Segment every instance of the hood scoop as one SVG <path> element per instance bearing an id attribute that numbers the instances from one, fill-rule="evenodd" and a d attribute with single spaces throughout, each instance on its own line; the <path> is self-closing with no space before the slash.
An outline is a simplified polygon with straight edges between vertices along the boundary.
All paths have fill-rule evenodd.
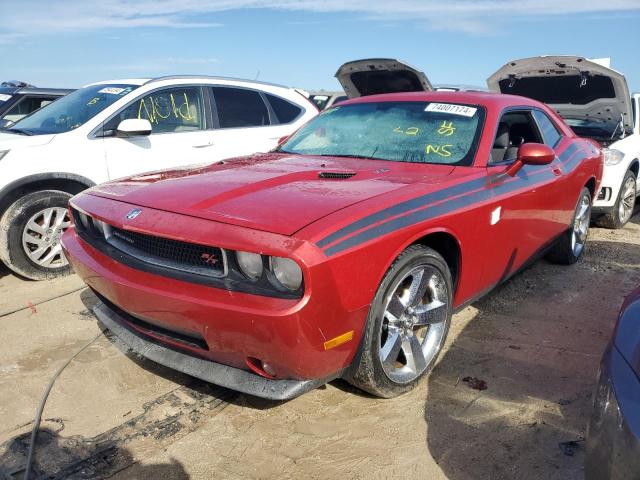
<path id="1" fill-rule="evenodd" d="M 356 172 L 350 171 L 334 171 L 332 172 L 321 172 L 318 174 L 318 178 L 323 179 L 348 179 L 356 175 Z"/>

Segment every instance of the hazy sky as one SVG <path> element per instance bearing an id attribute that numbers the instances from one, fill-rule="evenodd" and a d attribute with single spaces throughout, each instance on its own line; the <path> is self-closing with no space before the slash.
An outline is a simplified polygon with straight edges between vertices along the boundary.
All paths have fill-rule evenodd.
<path id="1" fill-rule="evenodd" d="M 571 0 L 398 0 L 235 0 L 141 0 L 134 2 L 115 0 L 23 0 L 19 2 L 0 0 L 0 80 L 19 79 L 41 86 L 76 87 L 98 80 L 191 73 L 230 76 L 270 81 L 308 89 L 334 89 L 339 86 L 333 76 L 340 63 L 357 58 L 386 57 L 400 58 L 425 71 L 433 83 L 459 83 L 484 86 L 486 78 L 507 60 L 543 54 L 574 54 L 589 57 L 611 57 L 613 67 L 625 74 L 632 90 L 640 90 L 640 0 L 575 1 Z"/>

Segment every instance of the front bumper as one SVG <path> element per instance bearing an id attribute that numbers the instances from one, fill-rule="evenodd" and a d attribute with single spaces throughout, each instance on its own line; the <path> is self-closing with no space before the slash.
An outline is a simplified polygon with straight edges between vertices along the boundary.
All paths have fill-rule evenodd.
<path id="1" fill-rule="evenodd" d="M 327 378 L 303 381 L 267 379 L 253 373 L 186 354 L 150 340 L 127 327 L 126 315 L 104 302 L 100 301 L 92 309 L 99 321 L 105 326 L 133 351 L 157 363 L 208 382 L 248 394 L 273 400 L 284 400 L 294 398 L 323 384 L 338 377 L 337 373 Z"/>
<path id="2" fill-rule="evenodd" d="M 351 309 L 345 307 L 329 266 L 324 261 L 308 267 L 310 276 L 304 296 L 298 300 L 263 296 L 186 282 L 134 268 L 103 253 L 85 241 L 71 228 L 65 233 L 62 243 L 67 258 L 76 272 L 92 290 L 126 317 L 117 332 L 130 331 L 139 338 L 137 344 L 145 340 L 182 355 L 159 353 L 158 348 L 140 347 L 140 354 L 147 356 L 153 354 L 158 362 L 187 373 L 214 383 L 268 398 L 290 398 L 340 375 L 350 364 L 356 352 L 369 306 Z M 229 242 L 223 235 L 246 238 L 246 231 L 236 233 L 232 227 L 181 217 L 179 221 L 181 230 Z M 250 364 L 253 358 L 267 364 L 275 371 L 275 380 L 262 381 Z M 329 341 L 351 331 L 350 341 L 334 346 Z M 151 210 L 146 210 L 148 222 L 158 225 Z M 270 393 L 262 389 L 272 381 L 278 382 Z M 178 222 L 173 216 L 173 221 L 161 224 L 173 226 Z M 285 253 L 282 249 L 273 253 Z"/>
<path id="3" fill-rule="evenodd" d="M 640 479 L 640 381 L 618 350 L 614 347 L 610 347 L 603 357 L 593 411 L 587 434 L 585 469 L 586 480 L 612 479 Z"/>
<path id="4" fill-rule="evenodd" d="M 593 212 L 597 214 L 606 212 L 615 205 L 619 194 L 623 178 L 629 167 L 628 161 L 623 161 L 616 165 L 605 165 L 603 171 L 601 186 L 599 191 L 593 204 Z"/>

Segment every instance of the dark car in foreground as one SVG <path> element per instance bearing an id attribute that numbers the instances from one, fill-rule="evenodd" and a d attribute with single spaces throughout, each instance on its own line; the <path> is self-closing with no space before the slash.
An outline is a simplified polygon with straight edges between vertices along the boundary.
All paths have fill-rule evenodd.
<path id="1" fill-rule="evenodd" d="M 577 261 L 585 248 L 593 195 L 600 185 L 603 157 L 596 143 L 578 137 L 551 109 L 531 99 L 491 93 L 414 92 L 371 96 L 346 101 L 311 120 L 274 151 L 197 168 L 148 173 L 97 186 L 74 197 L 70 203 L 74 225 L 63 235 L 63 248 L 71 265 L 102 301 L 93 309 L 98 319 L 129 346 L 150 359 L 208 381 L 254 395 L 276 399 L 291 398 L 339 376 L 374 394 L 388 398 L 412 389 L 433 366 L 444 343 L 453 311 L 481 296 L 541 254 L 566 265 Z M 358 72 L 357 84 L 367 84 L 366 73 Z M 391 78 L 376 71 L 376 82 Z"/>
<path id="2" fill-rule="evenodd" d="M 594 408 L 587 435 L 587 449 L 585 473 L 587 480 L 616 479 L 625 480 L 640 479 L 640 287 L 626 299 L 621 310 L 612 340 L 603 357 L 600 369 L 598 385 L 594 401 Z"/>
<path id="3" fill-rule="evenodd" d="M 9 126 L 33 112 L 63 96 L 73 91 L 72 89 L 42 88 L 35 87 L 24 82 L 14 81 L 9 81 L 0 83 L 0 129 L 5 128 Z"/>

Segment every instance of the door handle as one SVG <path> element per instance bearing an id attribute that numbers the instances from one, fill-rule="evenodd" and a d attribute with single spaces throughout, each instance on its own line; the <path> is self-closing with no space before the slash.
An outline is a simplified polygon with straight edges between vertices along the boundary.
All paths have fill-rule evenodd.
<path id="1" fill-rule="evenodd" d="M 209 147 L 214 146 L 214 143 L 210 143 L 212 142 L 204 144 L 196 145 L 191 146 L 194 148 L 205 148 Z"/>

